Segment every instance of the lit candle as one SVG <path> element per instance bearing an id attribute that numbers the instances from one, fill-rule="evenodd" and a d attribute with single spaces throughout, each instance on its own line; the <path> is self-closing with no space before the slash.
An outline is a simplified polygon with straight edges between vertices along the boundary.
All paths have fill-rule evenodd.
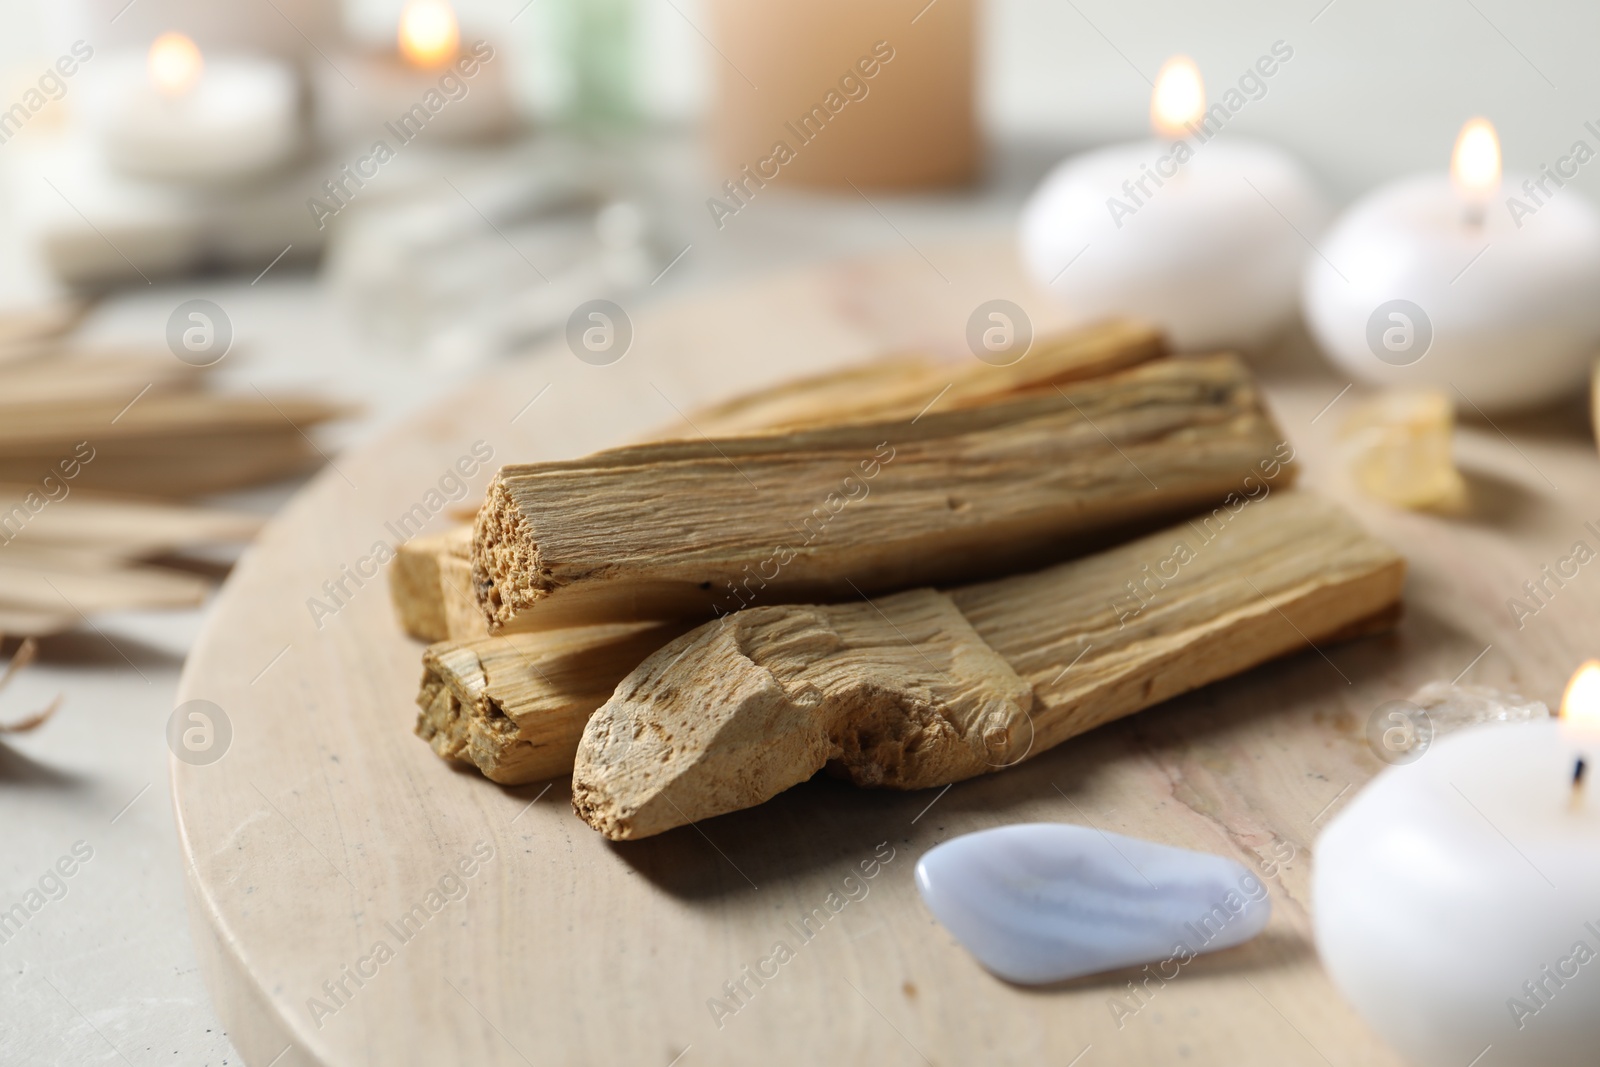
<path id="1" fill-rule="evenodd" d="M 1301 234 L 1314 238 L 1328 216 L 1322 200 L 1295 161 L 1272 145 L 1219 135 L 1228 112 L 1220 103 L 1209 108 L 1200 74 L 1192 60 L 1177 56 L 1165 65 L 1152 92 L 1151 121 L 1158 140 L 1116 146 L 1079 155 L 1061 164 L 1035 193 L 1022 214 L 1020 247 L 1030 272 L 1078 321 L 1126 313 L 1159 323 L 1180 347 L 1259 346 L 1283 328 L 1294 315 L 1301 265 L 1309 250 Z M 1279 61 L 1268 55 L 1247 72 L 1263 93 Z"/>
<path id="2" fill-rule="evenodd" d="M 511 133 L 518 125 L 506 61 L 489 41 L 479 39 L 464 45 L 457 13 L 446 0 L 409 0 L 394 26 L 391 44 L 371 52 L 341 56 L 315 70 L 319 122 L 324 138 L 334 142 L 351 142 L 366 149 L 376 137 L 395 149 L 426 131 L 425 141 L 486 139 Z"/>
<path id="3" fill-rule="evenodd" d="M 1464 395 L 1469 405 L 1492 411 L 1529 407 L 1579 390 L 1600 340 L 1600 215 L 1577 189 L 1564 188 L 1528 216 L 1494 203 L 1502 183 L 1500 148 L 1492 124 L 1475 118 L 1462 127 L 1453 155 L 1450 176 L 1422 175 L 1391 184 L 1362 199 L 1338 221 L 1321 244 L 1322 256 L 1310 262 L 1304 285 L 1304 314 L 1315 338 L 1333 361 L 1356 378 L 1379 385 L 1439 388 Z"/>
<path id="4" fill-rule="evenodd" d="M 1589 660 L 1573 675 L 1563 695 L 1559 724 L 1563 740 L 1578 754 L 1574 772 L 1574 799 L 1581 801 L 1586 797 L 1586 773 L 1596 754 L 1600 754 L 1600 661 Z"/>
<path id="5" fill-rule="evenodd" d="M 459 27 L 452 8 L 442 0 L 412 0 L 402 12 L 397 34 L 400 55 L 413 66 L 424 69 L 438 68 L 455 59 L 459 48 Z"/>
<path id="6" fill-rule="evenodd" d="M 233 179 L 277 168 L 295 155 L 300 143 L 297 83 L 289 67 L 279 61 L 243 56 L 203 57 L 195 42 L 181 33 L 168 32 L 157 38 L 143 57 L 125 54 L 107 63 L 92 110 L 99 139 L 111 167 L 126 174 L 150 178 L 205 181 Z"/>
<path id="7" fill-rule="evenodd" d="M 1332 821 L 1317 842 L 1312 913 L 1319 950 L 1333 982 L 1374 1028 L 1410 1061 L 1425 1067 L 1463 1067 L 1494 1047 L 1487 1064 L 1593 1065 L 1600 1053 L 1600 804 L 1587 794 L 1584 756 L 1600 739 L 1600 664 L 1589 663 L 1575 676 L 1562 703 L 1560 720 L 1471 727 L 1434 743 L 1419 761 L 1386 769 Z"/>

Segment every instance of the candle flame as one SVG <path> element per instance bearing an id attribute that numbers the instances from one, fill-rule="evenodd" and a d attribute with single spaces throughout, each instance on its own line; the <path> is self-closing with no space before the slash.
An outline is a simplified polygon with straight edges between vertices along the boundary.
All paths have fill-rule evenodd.
<path id="1" fill-rule="evenodd" d="M 1471 119 L 1463 125 L 1454 147 L 1451 170 L 1453 182 L 1462 195 L 1472 202 L 1481 204 L 1492 198 L 1500 186 L 1502 169 L 1500 145 L 1494 126 L 1487 119 L 1479 117 Z"/>
<path id="2" fill-rule="evenodd" d="M 147 66 L 150 79 L 159 91 L 170 97 L 182 96 L 198 81 L 203 71 L 204 62 L 200 50 L 192 39 L 181 33 L 169 32 L 161 35 L 154 41 L 148 53 Z"/>
<path id="3" fill-rule="evenodd" d="M 1151 124 L 1158 136 L 1169 138 L 1186 137 L 1188 125 L 1198 121 L 1204 113 L 1206 100 L 1203 80 L 1196 64 L 1188 56 L 1178 55 L 1167 60 L 1158 75 L 1151 99 Z"/>
<path id="4" fill-rule="evenodd" d="M 450 4 L 441 0 L 411 0 L 404 9 L 399 26 L 399 48 L 403 57 L 415 66 L 426 68 L 441 66 L 455 57 L 459 46 L 459 25 Z"/>
<path id="5" fill-rule="evenodd" d="M 1600 726 L 1600 661 L 1589 660 L 1574 673 L 1565 690 L 1560 707 L 1559 715 L 1562 721 L 1577 727 L 1593 729 Z"/>

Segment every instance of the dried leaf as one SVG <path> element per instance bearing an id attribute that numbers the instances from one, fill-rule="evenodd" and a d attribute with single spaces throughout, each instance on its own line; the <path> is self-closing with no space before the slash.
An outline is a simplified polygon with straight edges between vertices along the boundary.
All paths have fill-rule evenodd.
<path id="1" fill-rule="evenodd" d="M 64 694 L 58 694 L 54 700 L 43 709 L 13 723 L 0 723 L 0 735 L 22 733 L 34 730 L 54 715 L 64 701 Z M 31 636 L 23 641 L 0 676 L 0 691 L 4 690 L 14 676 L 33 662 L 37 654 L 37 642 Z"/>

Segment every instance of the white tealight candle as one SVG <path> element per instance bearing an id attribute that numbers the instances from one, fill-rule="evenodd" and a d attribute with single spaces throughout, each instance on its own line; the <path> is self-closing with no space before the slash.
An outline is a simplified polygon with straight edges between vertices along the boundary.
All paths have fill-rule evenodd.
<path id="1" fill-rule="evenodd" d="M 1075 156 L 1058 167 L 1033 195 L 1021 218 L 1021 247 L 1029 271 L 1078 320 L 1130 314 L 1160 324 L 1179 347 L 1259 346 L 1285 325 L 1294 313 L 1307 236 L 1313 239 L 1328 217 L 1323 201 L 1296 162 L 1273 146 L 1237 139 L 1219 140 L 1220 129 L 1208 110 L 1199 74 L 1191 60 L 1177 56 L 1163 68 L 1152 97 L 1152 123 L 1160 140 L 1116 146 Z"/>
<path id="2" fill-rule="evenodd" d="M 203 57 L 194 42 L 180 33 L 167 33 L 155 40 L 146 57 L 124 55 L 108 63 L 95 109 L 96 125 L 109 165 L 126 175 L 173 180 L 218 181 L 253 175 L 282 165 L 295 154 L 300 142 L 297 82 L 289 66 L 277 61 L 243 56 Z"/>
<path id="3" fill-rule="evenodd" d="M 1333 227 L 1307 271 L 1304 289 L 1305 317 L 1316 339 L 1332 360 L 1353 376 L 1374 384 L 1459 390 L 1469 404 L 1490 411 L 1529 407 L 1571 393 L 1585 380 L 1600 337 L 1600 213 L 1575 189 L 1559 189 L 1532 214 L 1493 204 L 1501 183 L 1499 146 L 1491 124 L 1476 118 L 1462 128 L 1450 175 L 1424 175 L 1394 183 L 1357 202 Z"/>
<path id="4" fill-rule="evenodd" d="M 1332 980 L 1364 1017 L 1409 1061 L 1425 1067 L 1463 1067 L 1471 1062 L 1586 1067 L 1600 1061 L 1600 798 L 1589 798 L 1581 756 L 1600 716 L 1600 665 L 1590 663 L 1569 688 L 1561 720 L 1472 727 L 1435 743 L 1418 762 L 1387 768 L 1332 822 L 1317 841 L 1312 910 L 1319 951 Z"/>
<path id="5" fill-rule="evenodd" d="M 401 12 L 395 36 L 395 49 L 338 57 L 337 69 L 326 63 L 316 72 L 319 130 L 326 139 L 337 144 L 351 142 L 366 148 L 375 136 L 396 148 L 428 128 L 428 142 L 490 140 L 516 132 L 518 121 L 507 63 L 488 40 L 478 39 L 464 44 L 455 10 L 444 0 L 410 0 Z"/>

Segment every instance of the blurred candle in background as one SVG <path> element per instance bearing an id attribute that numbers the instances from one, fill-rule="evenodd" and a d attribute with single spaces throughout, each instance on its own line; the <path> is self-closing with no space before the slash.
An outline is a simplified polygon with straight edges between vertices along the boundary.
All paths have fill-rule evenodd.
<path id="1" fill-rule="evenodd" d="M 979 147 L 974 98 L 975 0 L 761 0 L 709 0 L 711 38 L 718 53 L 708 60 L 715 69 L 711 127 L 721 166 L 733 175 L 747 166 L 767 180 L 811 186 L 901 188 L 953 185 L 971 180 L 978 170 Z"/>
<path id="2" fill-rule="evenodd" d="M 1557 194 L 1520 219 L 1496 200 L 1503 185 L 1519 191 L 1532 183 L 1520 174 L 1502 181 L 1500 147 L 1492 124 L 1477 117 L 1464 124 L 1453 149 L 1450 174 L 1423 174 L 1393 182 L 1363 197 L 1340 218 L 1320 245 L 1324 255 L 1308 264 L 1303 295 L 1306 322 L 1323 351 L 1346 373 L 1376 385 L 1447 390 L 1486 411 L 1514 410 L 1580 394 L 1600 340 L 1600 215 L 1579 189 L 1556 188 Z"/>
<path id="3" fill-rule="evenodd" d="M 158 37 L 152 44 L 147 57 L 147 64 L 151 81 L 166 98 L 179 98 L 192 89 L 204 69 L 204 61 L 197 46 L 191 39 L 181 33 L 167 32 Z"/>
<path id="4" fill-rule="evenodd" d="M 455 59 L 460 45 L 459 25 L 451 6 L 443 0 L 412 0 L 401 13 L 397 35 L 399 53 L 406 62 L 419 69 L 432 69 L 444 66 Z"/>
<path id="5" fill-rule="evenodd" d="M 402 144 L 492 140 L 512 134 L 520 125 L 511 92 L 508 58 L 492 38 L 462 25 L 456 9 L 445 0 L 410 0 L 368 20 L 383 25 L 383 35 L 363 36 L 364 49 L 337 53 L 313 70 L 317 109 L 317 125 L 322 139 L 337 151 L 349 146 L 367 149 L 378 139 L 397 152 Z"/>
<path id="6" fill-rule="evenodd" d="M 190 37 L 177 31 L 160 34 L 143 54 L 127 52 L 110 58 L 102 70 L 91 112 L 108 164 L 125 175 L 168 180 L 223 181 L 256 175 L 277 168 L 293 158 L 301 147 L 298 83 L 289 65 L 273 59 L 236 55 L 215 55 L 208 60 Z"/>
<path id="7" fill-rule="evenodd" d="M 1176 55 L 1165 64 L 1154 85 L 1151 100 L 1152 140 L 1113 146 L 1069 158 L 1047 177 L 1023 210 L 1020 246 L 1029 272 L 1078 322 L 1115 315 L 1135 315 L 1160 325 L 1182 348 L 1259 347 L 1272 340 L 1294 317 L 1301 266 L 1328 213 L 1323 200 L 1296 160 L 1272 145 L 1232 136 L 1225 124 L 1233 120 L 1222 103 L 1209 109 L 1202 75 L 1191 58 Z M 1240 77 L 1262 87 L 1294 54 L 1281 40 Z M 1238 97 L 1236 111 L 1247 99 L 1230 86 L 1224 95 Z"/>

